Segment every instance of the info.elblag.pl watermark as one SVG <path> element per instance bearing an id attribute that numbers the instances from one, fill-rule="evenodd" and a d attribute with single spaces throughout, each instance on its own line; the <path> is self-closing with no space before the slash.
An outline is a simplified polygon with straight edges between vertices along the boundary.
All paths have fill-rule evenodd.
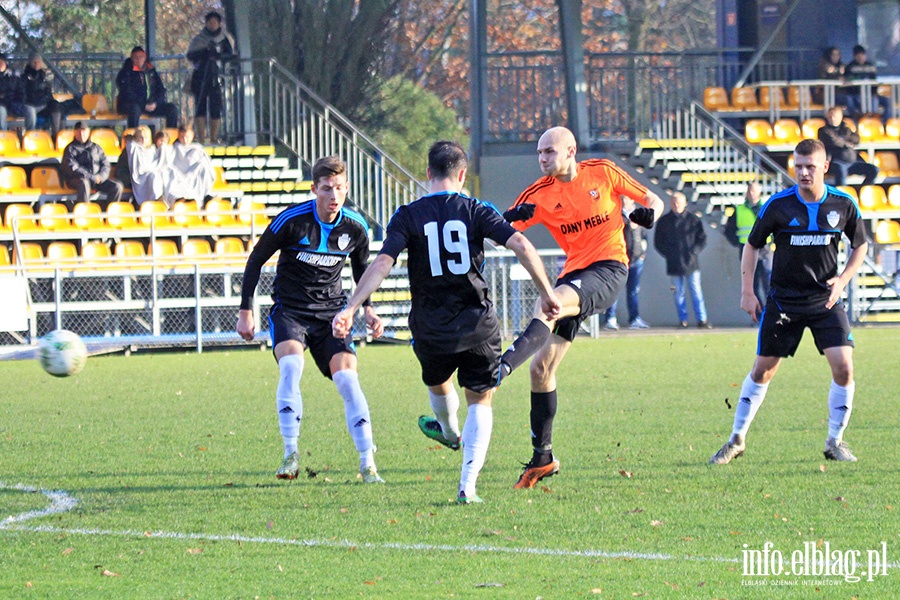
<path id="1" fill-rule="evenodd" d="M 761 549 L 752 549 L 745 543 L 742 551 L 743 573 L 742 585 L 754 586 L 777 585 L 838 585 L 844 582 L 850 583 L 869 582 L 888 575 L 887 542 L 881 541 L 880 547 L 865 550 L 836 548 L 827 541 L 807 541 L 802 547 L 786 553 L 774 547 L 773 542 L 766 542 Z"/>

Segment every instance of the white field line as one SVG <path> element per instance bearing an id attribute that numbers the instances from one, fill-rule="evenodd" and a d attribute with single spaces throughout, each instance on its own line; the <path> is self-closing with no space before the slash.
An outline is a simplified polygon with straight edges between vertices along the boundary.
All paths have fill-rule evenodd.
<path id="1" fill-rule="evenodd" d="M 326 540 L 244 536 L 235 534 L 227 535 L 157 531 L 111 530 L 87 528 L 64 528 L 45 525 L 37 526 L 21 525 L 24 521 L 69 511 L 79 502 L 64 491 L 50 491 L 22 485 L 7 485 L 0 481 L 0 489 L 15 489 L 30 493 L 39 492 L 46 496 L 52 503 L 46 508 L 8 517 L 0 522 L 0 535 L 6 531 L 15 532 L 54 533 L 72 535 L 167 539 L 195 541 L 234 542 L 308 547 L 345 548 L 380 550 L 456 552 L 485 552 L 489 553 L 587 558 L 600 558 L 661 561 L 680 560 L 694 562 L 740 563 L 742 559 L 721 557 L 682 556 L 660 553 L 647 553 L 627 551 L 614 552 L 592 549 L 578 550 L 526 547 L 509 547 L 485 545 L 451 545 L 355 542 L 348 540 Z M 900 562 L 891 562 L 887 566 L 893 569 L 900 568 Z"/>

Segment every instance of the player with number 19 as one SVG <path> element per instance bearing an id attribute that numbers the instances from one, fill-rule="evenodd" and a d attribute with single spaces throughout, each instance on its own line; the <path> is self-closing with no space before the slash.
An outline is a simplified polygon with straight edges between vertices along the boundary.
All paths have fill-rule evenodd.
<path id="1" fill-rule="evenodd" d="M 354 315 L 362 303 L 382 282 L 403 250 L 408 249 L 408 269 L 412 302 L 409 318 L 414 350 L 421 366 L 435 418 L 421 417 L 418 424 L 425 435 L 453 449 L 463 446 L 463 463 L 457 502 L 464 504 L 481 501 L 476 492 L 476 479 L 485 460 L 493 423 L 491 401 L 498 379 L 501 347 L 499 323 L 481 270 L 484 260 L 484 241 L 489 239 L 512 250 L 531 276 L 539 292 L 543 308 L 550 315 L 555 314 L 559 306 L 538 254 L 527 238 L 514 230 L 491 204 L 462 194 L 467 168 L 466 152 L 456 142 L 440 141 L 431 146 L 428 157 L 429 193 L 408 205 L 399 207 L 389 222 L 381 252 L 365 272 L 347 306 L 333 321 L 334 335 L 339 338 L 349 334 Z M 452 381 L 454 371 L 465 392 L 468 409 L 464 429 L 460 432 L 457 416 L 459 398 Z"/>

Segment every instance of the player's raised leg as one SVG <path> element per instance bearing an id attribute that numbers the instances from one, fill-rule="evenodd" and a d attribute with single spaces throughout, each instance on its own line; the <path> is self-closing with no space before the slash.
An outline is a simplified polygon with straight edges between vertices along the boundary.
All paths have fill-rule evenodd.
<path id="1" fill-rule="evenodd" d="M 451 380 L 440 386 L 429 386 L 428 391 L 430 404 L 435 417 L 421 416 L 418 421 L 419 427 L 423 434 L 453 450 L 458 450 L 460 446 L 460 431 L 458 417 L 458 412 L 460 403 L 458 394 Z"/>

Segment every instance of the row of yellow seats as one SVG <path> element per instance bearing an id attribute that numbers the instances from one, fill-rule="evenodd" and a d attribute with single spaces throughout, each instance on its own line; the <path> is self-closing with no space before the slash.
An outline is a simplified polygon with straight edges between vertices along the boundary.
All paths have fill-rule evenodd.
<path id="1" fill-rule="evenodd" d="M 856 200 L 859 206 L 862 211 L 900 211 L 900 184 L 889 185 L 887 192 L 883 186 L 876 184 L 860 186 L 858 194 L 854 187 L 850 186 L 838 186 L 839 189 L 847 193 Z"/>
<path id="2" fill-rule="evenodd" d="M 734 87 L 729 94 L 722 86 L 711 86 L 704 89 L 703 96 L 704 107 L 711 111 L 725 112 L 769 110 L 773 105 L 783 109 L 799 109 L 802 98 L 806 105 L 815 110 L 820 110 L 824 108 L 821 104 L 813 103 L 809 93 L 809 88 L 801 88 L 796 85 L 790 85 L 785 88 L 780 86 L 759 86 L 758 89 L 753 87 Z M 877 95 L 891 97 L 891 85 L 883 84 L 877 86 Z"/>
<path id="3" fill-rule="evenodd" d="M 171 239 L 156 239 L 145 246 L 140 240 L 123 240 L 115 244 L 114 248 L 105 242 L 95 241 L 84 243 L 80 254 L 74 242 L 56 241 L 49 243 L 45 252 L 41 243 L 31 242 L 20 242 L 22 261 L 20 264 L 18 251 L 14 248 L 11 259 L 6 245 L 0 245 L 0 266 L 6 266 L 22 264 L 27 267 L 59 267 L 92 264 L 134 262 L 148 256 L 155 257 L 205 258 L 215 261 L 221 260 L 234 261 L 244 259 L 249 249 L 239 237 L 221 237 L 212 246 L 207 239 L 188 239 L 179 248 L 177 242 Z"/>
<path id="4" fill-rule="evenodd" d="M 164 202 L 158 200 L 144 202 L 138 212 L 130 202 L 112 202 L 107 206 L 105 220 L 100 205 L 93 202 L 77 203 L 71 214 L 65 205 L 49 203 L 43 205 L 36 215 L 30 205 L 17 203 L 9 204 L 5 211 L 0 231 L 8 232 L 12 230 L 13 219 L 17 219 L 16 225 L 19 232 L 59 232 L 121 230 L 153 227 L 168 229 L 188 229 L 198 227 L 240 227 L 254 225 L 263 227 L 270 222 L 263 204 L 248 199 L 242 200 L 236 212 L 230 201 L 219 198 L 211 198 L 201 211 L 195 200 L 177 200 L 170 211 Z"/>
<path id="5" fill-rule="evenodd" d="M 883 220 L 876 223 L 874 235 L 876 243 L 881 244 L 900 244 L 900 222 L 893 220 Z"/>
<path id="6" fill-rule="evenodd" d="M 31 158 L 60 157 L 64 149 L 74 138 L 74 129 L 64 129 L 59 131 L 54 139 L 49 132 L 42 130 L 31 130 L 24 133 L 20 142 L 18 135 L 15 131 L 0 131 L 0 153 L 9 158 Z M 108 156 L 118 157 L 122 148 L 119 137 L 115 130 L 110 128 L 96 128 L 91 130 L 90 139 L 99 145 Z"/>
<path id="7" fill-rule="evenodd" d="M 749 143 L 767 145 L 794 144 L 805 138 L 817 139 L 818 129 L 825 125 L 824 119 L 816 117 L 805 120 L 801 126 L 795 119 L 787 118 L 779 119 L 772 123 L 765 119 L 748 119 L 745 125 L 745 137 Z M 900 142 L 900 118 L 890 118 L 885 126 L 878 117 L 862 117 L 857 124 L 851 119 L 845 117 L 844 122 L 859 134 L 861 143 L 874 142 Z"/>

